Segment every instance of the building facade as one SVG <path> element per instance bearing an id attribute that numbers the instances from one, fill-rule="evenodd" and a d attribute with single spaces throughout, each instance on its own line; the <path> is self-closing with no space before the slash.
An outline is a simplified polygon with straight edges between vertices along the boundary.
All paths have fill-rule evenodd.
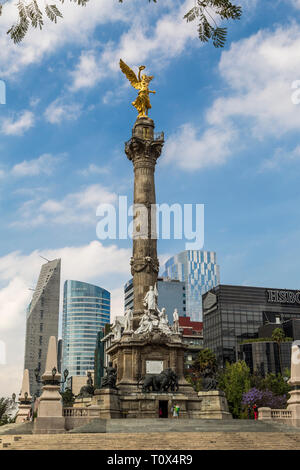
<path id="1" fill-rule="evenodd" d="M 185 353 L 185 371 L 188 372 L 201 349 L 203 349 L 203 323 L 199 322 L 191 321 L 189 317 L 179 317 L 179 329 L 182 335 L 183 342 L 188 346 L 188 350 Z"/>
<path id="2" fill-rule="evenodd" d="M 240 351 L 239 358 L 245 361 L 250 369 L 251 373 L 257 372 L 264 377 L 268 374 L 271 373 L 279 374 L 278 373 L 284 374 L 286 369 L 290 369 L 291 363 L 291 354 L 292 342 L 284 342 L 279 345 L 275 342 L 271 341 L 261 341 L 257 342 L 251 342 L 240 345 Z"/>
<path id="3" fill-rule="evenodd" d="M 62 335 L 63 349 L 62 370 L 68 369 L 70 376 L 85 376 L 87 370 L 94 370 L 95 351 L 98 333 L 106 324 L 110 322 L 110 292 L 100 287 L 88 283 L 71 280 L 67 280 L 64 285 L 63 322 Z"/>
<path id="4" fill-rule="evenodd" d="M 259 328 L 269 323 L 273 323 L 277 327 L 294 318 L 300 319 L 300 292 L 285 290 L 255 287 L 219 285 L 207 293 L 203 297 L 203 327 L 204 347 L 210 349 L 215 353 L 220 366 L 224 366 L 226 361 L 235 362 L 239 357 L 239 353 L 240 343 L 248 339 L 254 339 L 259 337 Z"/>
<path id="5" fill-rule="evenodd" d="M 177 308 L 179 316 L 186 316 L 186 287 L 185 283 L 177 280 L 173 280 L 166 278 L 159 277 L 157 280 L 158 300 L 158 308 L 161 310 L 164 306 L 170 324 L 174 323 L 173 322 L 173 313 L 176 307 Z M 125 310 L 129 308 L 133 310 L 133 284 L 132 279 L 125 284 L 124 289 L 124 298 Z"/>
<path id="6" fill-rule="evenodd" d="M 48 262 L 42 266 L 38 281 L 30 304 L 27 309 L 25 347 L 25 354 L 24 369 L 29 369 L 30 392 L 32 396 L 36 395 L 39 396 L 41 389 L 41 384 L 37 383 L 34 374 L 35 369 L 39 369 L 40 376 L 44 373 L 45 369 L 49 338 L 52 336 L 58 337 L 59 309 L 60 285 L 61 263 L 61 259 L 56 259 Z"/>
<path id="7" fill-rule="evenodd" d="M 186 313 L 194 321 L 200 321 L 202 318 L 202 295 L 220 283 L 220 271 L 218 266 L 215 252 L 198 250 L 186 250 L 168 259 L 162 268 L 162 276 L 166 278 L 176 279 L 186 283 Z"/>

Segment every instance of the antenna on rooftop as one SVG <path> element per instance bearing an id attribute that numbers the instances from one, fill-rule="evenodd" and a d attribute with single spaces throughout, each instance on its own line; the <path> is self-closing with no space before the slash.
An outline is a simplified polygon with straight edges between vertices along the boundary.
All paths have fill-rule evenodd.
<path id="1" fill-rule="evenodd" d="M 48 262 L 49 262 L 51 261 L 46 258 L 40 255 L 39 254 L 40 257 Z"/>

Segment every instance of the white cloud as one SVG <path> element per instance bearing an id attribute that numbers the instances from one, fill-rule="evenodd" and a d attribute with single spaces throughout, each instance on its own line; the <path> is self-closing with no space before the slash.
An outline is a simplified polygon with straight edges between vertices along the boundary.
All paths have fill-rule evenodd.
<path id="1" fill-rule="evenodd" d="M 24 161 L 13 166 L 10 173 L 14 176 L 21 177 L 32 176 L 36 176 L 42 174 L 50 175 L 53 171 L 55 166 L 60 159 L 59 157 L 55 157 L 50 154 L 44 154 L 36 159 L 28 160 L 24 160 Z"/>
<path id="2" fill-rule="evenodd" d="M 21 44 L 15 45 L 5 32 L 17 21 L 17 8 L 15 0 L 11 0 L 4 6 L 0 26 L 0 48 L 1 52 L 0 63 L 0 76 L 4 78 L 8 77 L 13 78 L 17 77 L 19 72 L 23 70 L 32 64 L 41 62 L 46 57 L 67 45 L 86 45 L 93 34 L 96 27 L 110 22 L 130 22 L 130 12 L 132 8 L 131 2 L 123 5 L 116 5 L 114 1 L 100 0 L 92 1 L 84 8 L 76 6 L 74 2 L 64 2 L 64 4 L 59 6 L 63 14 L 64 18 L 58 20 L 57 24 L 52 23 L 45 16 L 43 32 L 38 30 L 31 29 Z M 38 0 L 38 3 L 43 10 L 45 2 Z"/>
<path id="3" fill-rule="evenodd" d="M 110 170 L 109 169 L 108 167 L 104 167 L 93 164 L 91 164 L 86 168 L 78 171 L 78 175 L 79 174 L 86 177 L 97 174 L 97 175 L 102 174 L 108 174 Z"/>
<path id="4" fill-rule="evenodd" d="M 222 125 L 230 119 L 239 118 L 247 118 L 247 131 L 251 130 L 254 135 L 260 138 L 270 135 L 280 136 L 286 132 L 298 130 L 300 125 L 300 117 L 299 108 L 292 103 L 292 83 L 299 78 L 299 70 L 300 26 L 295 24 L 287 28 L 278 28 L 274 31 L 262 31 L 231 46 L 230 50 L 223 53 L 219 67 L 222 78 L 231 89 L 229 96 L 217 99 L 207 114 L 207 119 L 210 125 Z"/>
<path id="5" fill-rule="evenodd" d="M 114 204 L 117 199 L 117 195 L 99 184 L 95 184 L 86 187 L 80 191 L 69 194 L 60 200 L 58 199 L 49 199 L 42 202 L 40 197 L 30 200 L 24 202 L 19 210 L 20 216 L 19 220 L 14 222 L 12 225 L 17 226 L 37 226 L 43 224 L 57 224 L 61 225 L 74 224 L 95 224 L 95 228 L 97 223 L 96 210 L 99 204 L 104 203 Z"/>
<path id="6" fill-rule="evenodd" d="M 166 143 L 164 163 L 176 162 L 179 167 L 188 170 L 199 169 L 224 163 L 232 155 L 238 144 L 251 136 L 261 140 L 271 137 L 277 139 L 290 132 L 298 132 L 300 125 L 300 117 L 299 106 L 292 103 L 292 95 L 295 91 L 299 94 L 299 90 L 292 89 L 292 83 L 300 79 L 299 73 L 300 25 L 294 24 L 284 28 L 279 27 L 274 31 L 265 30 L 232 44 L 229 50 L 222 53 L 219 65 L 219 71 L 226 90 L 226 95 L 216 99 L 206 113 L 201 129 L 192 123 L 185 123 L 174 136 L 170 137 Z M 273 165 L 278 165 L 279 160 L 276 156 L 272 160 L 263 164 L 268 166 Z"/>
<path id="7" fill-rule="evenodd" d="M 176 163 L 179 168 L 192 171 L 196 169 L 200 169 L 212 166 L 224 164 L 231 153 L 234 139 L 234 133 L 231 129 L 209 128 L 198 137 L 196 128 L 190 123 L 186 123 L 180 127 L 178 132 L 170 136 L 166 142 L 163 159 L 163 164 L 169 164 Z"/>
<path id="8" fill-rule="evenodd" d="M 75 69 L 71 74 L 73 82 L 70 88 L 72 91 L 76 91 L 82 88 L 90 88 L 94 86 L 100 79 L 106 76 L 107 73 L 108 72 L 102 69 L 102 65 L 99 61 L 96 51 L 92 50 L 82 51 L 79 61 Z"/>
<path id="9" fill-rule="evenodd" d="M 80 115 L 82 106 L 78 103 L 65 103 L 62 98 L 58 98 L 49 105 L 46 110 L 44 114 L 46 120 L 52 124 L 58 124 L 65 120 L 77 120 Z"/>
<path id="10" fill-rule="evenodd" d="M 259 172 L 274 170 L 280 170 L 282 165 L 283 164 L 287 165 L 288 163 L 292 163 L 296 161 L 300 161 L 300 145 L 299 145 L 290 151 L 286 151 L 285 149 L 279 148 L 275 150 L 274 155 L 270 158 L 263 160 L 259 169 Z"/>
<path id="11" fill-rule="evenodd" d="M 6 135 L 23 135 L 25 131 L 33 127 L 34 123 L 34 114 L 29 110 L 21 112 L 16 119 L 10 118 L 6 118 L 2 119 L 1 124 L 1 132 Z"/>
<path id="12" fill-rule="evenodd" d="M 168 13 L 164 13 L 157 21 L 154 27 L 150 27 L 149 14 L 139 10 L 138 15 L 133 15 L 130 28 L 122 34 L 118 42 L 111 42 L 106 45 L 105 49 L 99 52 L 95 49 L 91 49 L 83 52 L 75 69 L 71 74 L 73 81 L 71 88 L 74 91 L 84 88 L 89 88 L 95 86 L 101 79 L 111 77 L 112 74 L 120 73 L 119 68 L 120 57 L 131 66 L 136 66 L 147 61 L 149 65 L 160 69 L 168 64 L 170 60 L 186 51 L 186 46 L 189 41 L 193 41 L 196 47 L 200 47 L 200 42 L 197 36 L 197 32 L 194 24 L 188 23 L 182 18 L 193 2 L 190 0 L 186 0 L 183 5 L 177 2 L 169 3 L 170 9 Z"/>

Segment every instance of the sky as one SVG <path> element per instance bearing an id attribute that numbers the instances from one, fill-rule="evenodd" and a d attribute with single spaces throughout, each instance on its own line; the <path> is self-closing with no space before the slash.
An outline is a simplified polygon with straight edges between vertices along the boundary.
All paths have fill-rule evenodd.
<path id="1" fill-rule="evenodd" d="M 9 0 L 0 19 L 0 79 L 6 84 L 6 105 L 0 105 L 0 346 L 6 350 L 6 359 L 0 366 L 0 396 L 19 392 L 24 361 L 25 312 L 44 259 L 62 258 L 62 281 L 73 279 L 94 283 L 110 291 L 112 296 L 112 317 L 123 312 L 123 285 L 130 277 L 131 240 L 100 240 L 97 236 L 97 206 L 105 203 L 117 206 L 119 196 L 127 196 L 129 206 L 133 197 L 133 167 L 124 152 L 124 144 L 130 136 L 137 112 L 131 104 L 137 95 L 119 68 L 120 57 L 137 72 L 139 65 L 146 65 L 146 73 L 153 75 L 150 116 L 155 122 L 156 130 L 165 132 L 165 146 L 156 167 L 156 195 L 158 204 L 205 204 L 204 249 L 216 251 L 222 283 L 295 289 L 299 288 L 300 197 L 299 192 L 300 158 L 299 130 L 300 122 L 300 18 L 300 0 L 242 0 L 243 13 L 242 20 L 228 23 L 228 39 L 224 49 L 215 49 L 211 43 L 202 44 L 197 36 L 197 23 L 186 23 L 183 17 L 195 0 L 158 0 L 157 4 L 144 0 L 126 0 L 120 5 L 117 0 L 92 0 L 83 8 L 67 1 L 61 7 L 65 18 L 54 25 L 46 20 L 43 31 L 32 30 L 21 44 L 15 46 L 6 33 L 16 18 L 15 2 Z M 161 266 L 168 257 L 185 249 L 185 240 L 158 240 L 158 251 Z"/>

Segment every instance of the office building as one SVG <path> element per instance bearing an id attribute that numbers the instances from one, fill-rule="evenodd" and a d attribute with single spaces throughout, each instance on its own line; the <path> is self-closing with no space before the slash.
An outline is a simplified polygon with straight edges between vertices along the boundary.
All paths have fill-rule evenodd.
<path id="1" fill-rule="evenodd" d="M 259 337 L 259 330 L 266 334 L 259 328 L 273 322 L 273 329 L 294 319 L 300 319 L 300 292 L 296 291 L 256 287 L 220 285 L 203 295 L 203 328 L 204 348 L 209 348 L 215 353 L 220 366 L 224 366 L 226 361 L 235 362 L 239 357 L 240 343 L 248 339 L 254 339 Z M 298 331 L 296 323 L 294 323 L 294 332 Z M 272 328 L 268 334 L 272 335 Z M 289 322 L 286 328 L 293 323 Z"/>
<path id="2" fill-rule="evenodd" d="M 62 336 L 63 348 L 62 370 L 68 369 L 70 377 L 75 376 L 85 376 L 87 370 L 94 370 L 94 358 L 98 332 L 110 321 L 110 292 L 100 287 L 88 283 L 72 280 L 67 280 L 64 285 L 63 322 Z"/>
<path id="3" fill-rule="evenodd" d="M 32 396 L 40 394 L 41 388 L 41 384 L 36 383 L 34 371 L 37 367 L 40 372 L 40 376 L 44 373 L 45 369 L 48 344 L 50 336 L 58 337 L 59 307 L 60 284 L 61 262 L 60 258 L 49 262 L 42 266 L 38 281 L 31 301 L 27 310 L 26 326 L 25 349 L 25 356 L 24 369 L 29 369 L 30 392 Z"/>
<path id="4" fill-rule="evenodd" d="M 194 321 L 200 321 L 202 318 L 202 295 L 220 283 L 220 274 L 215 252 L 196 250 L 186 250 L 168 259 L 162 268 L 162 276 L 167 278 L 179 280 L 186 283 L 186 313 Z"/>
<path id="5" fill-rule="evenodd" d="M 251 373 L 258 372 L 263 377 L 270 373 L 278 374 L 279 373 L 284 374 L 286 369 L 290 369 L 291 363 L 291 353 L 292 341 L 283 342 L 279 346 L 276 342 L 270 341 L 261 341 L 257 342 L 252 342 L 240 344 L 239 359 L 244 360 L 250 369 Z"/>
<path id="6" fill-rule="evenodd" d="M 173 313 L 176 307 L 177 308 L 179 316 L 186 316 L 186 287 L 185 283 L 178 280 L 173 280 L 166 278 L 159 277 L 157 280 L 158 300 L 158 309 L 162 309 L 164 306 L 170 324 L 174 323 L 173 322 Z M 129 308 L 133 310 L 133 282 L 131 278 L 124 286 L 124 298 L 125 310 Z"/>
<path id="7" fill-rule="evenodd" d="M 188 371 L 191 367 L 198 354 L 203 347 L 203 322 L 195 322 L 190 320 L 190 317 L 179 317 L 179 329 L 182 335 L 183 342 L 188 346 L 188 350 L 185 353 L 185 370 Z"/>

